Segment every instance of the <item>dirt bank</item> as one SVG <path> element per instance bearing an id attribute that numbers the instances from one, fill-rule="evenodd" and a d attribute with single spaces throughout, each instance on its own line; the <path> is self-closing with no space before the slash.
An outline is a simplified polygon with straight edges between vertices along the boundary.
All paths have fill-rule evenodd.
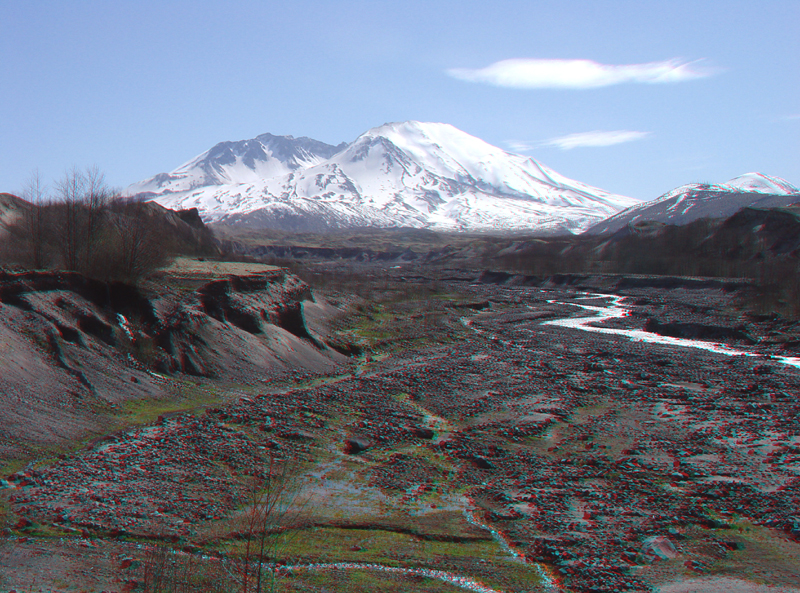
<path id="1" fill-rule="evenodd" d="M 0 460 L 29 458 L 39 451 L 66 445 L 114 426 L 127 402 L 193 396 L 185 390 L 194 383 L 191 377 L 238 384 L 263 381 L 297 372 L 332 373 L 343 357 L 325 345 L 306 324 L 302 306 L 313 299 L 308 286 L 284 270 L 274 268 L 257 274 L 216 277 L 162 274 L 160 280 L 138 287 L 95 281 L 74 273 L 36 272 L 0 273 Z"/>

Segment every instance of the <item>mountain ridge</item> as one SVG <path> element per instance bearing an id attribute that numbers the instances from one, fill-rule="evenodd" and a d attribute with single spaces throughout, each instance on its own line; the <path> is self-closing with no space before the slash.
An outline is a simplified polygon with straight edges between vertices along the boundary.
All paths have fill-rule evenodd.
<path id="1" fill-rule="evenodd" d="M 249 140 L 221 142 L 169 173 L 161 173 L 153 177 L 130 186 L 126 191 L 129 195 L 157 195 L 189 190 L 207 185 L 220 185 L 252 181 L 264 176 L 282 175 L 328 158 L 345 147 L 346 143 L 335 146 L 306 137 L 280 136 L 266 133 Z"/>
<path id="2" fill-rule="evenodd" d="M 210 150 L 168 174 L 161 174 L 132 186 L 125 193 L 154 201 L 171 208 L 198 208 L 206 221 L 253 227 L 317 231 L 341 228 L 368 227 L 391 228 L 407 226 L 440 230 L 483 231 L 578 232 L 637 201 L 565 177 L 529 157 L 509 153 L 448 124 L 410 121 L 389 123 L 368 130 L 350 144 L 330 145 L 303 153 L 303 159 L 262 166 L 266 161 L 253 158 L 251 168 L 244 162 L 249 150 L 257 151 L 264 134 L 253 140 L 218 144 L 222 159 L 214 159 Z M 206 170 L 225 170 L 227 177 L 207 175 Z M 277 162 L 276 151 L 270 149 L 270 157 Z"/>

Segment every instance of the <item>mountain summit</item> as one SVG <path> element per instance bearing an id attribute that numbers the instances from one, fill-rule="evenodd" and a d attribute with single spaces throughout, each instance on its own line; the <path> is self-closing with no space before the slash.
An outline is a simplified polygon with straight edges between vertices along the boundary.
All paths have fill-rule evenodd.
<path id="1" fill-rule="evenodd" d="M 782 178 L 776 177 L 772 177 L 759 173 L 749 173 L 735 178 L 723 184 L 718 185 L 720 188 L 734 191 L 760 193 L 775 195 L 795 195 L 800 194 L 800 190 Z"/>
<path id="2" fill-rule="evenodd" d="M 439 230 L 559 232 L 579 232 L 622 209 L 635 204 L 635 200 L 607 192 L 564 177 L 531 158 L 506 152 L 447 124 L 410 121 L 376 127 L 359 136 L 354 142 L 335 147 L 306 138 L 279 137 L 265 134 L 252 140 L 222 143 L 169 174 L 161 174 L 129 187 L 126 193 L 153 200 L 169 208 L 198 208 L 206 221 L 253 227 L 306 231 L 361 227 L 413 227 Z"/>

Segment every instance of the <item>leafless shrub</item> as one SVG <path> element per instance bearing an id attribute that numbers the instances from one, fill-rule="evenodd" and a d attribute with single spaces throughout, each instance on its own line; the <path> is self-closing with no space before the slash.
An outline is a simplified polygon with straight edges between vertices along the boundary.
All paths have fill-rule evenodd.
<path id="1" fill-rule="evenodd" d="M 300 469 L 298 463 L 285 460 L 279 461 L 271 453 L 267 460 L 261 477 L 253 477 L 246 486 L 247 502 L 243 511 L 236 522 L 239 543 L 236 550 L 230 550 L 228 567 L 240 593 L 259 593 L 276 590 L 279 563 L 287 560 L 284 555 L 288 547 L 299 532 L 296 528 L 301 527 L 305 519 L 310 497 L 304 496 L 300 481 Z"/>
<path id="2" fill-rule="evenodd" d="M 142 577 L 141 586 L 144 593 L 227 593 L 231 591 L 231 584 L 219 562 L 215 560 L 204 558 L 174 550 L 164 545 L 153 545 L 146 550 L 142 563 Z"/>
<path id="3" fill-rule="evenodd" d="M 215 249 L 214 239 L 195 213 L 196 220 L 185 221 L 185 212 L 173 213 L 156 205 L 118 197 L 105 183 L 103 175 L 95 166 L 82 171 L 74 167 L 55 183 L 53 193 L 49 194 L 38 173 L 34 172 L 23 189 L 22 216 L 19 221 L 9 226 L 9 231 L 0 243 L 0 256 L 3 262 L 35 269 L 54 268 L 75 271 L 100 280 L 117 280 L 135 283 L 164 264 L 170 256 L 179 253 L 211 252 Z"/>
<path id="4" fill-rule="evenodd" d="M 65 172 L 64 176 L 56 182 L 56 192 L 58 201 L 53 210 L 58 231 L 58 240 L 61 253 L 62 264 L 67 270 L 77 271 L 81 263 L 81 243 L 84 237 L 82 230 L 83 214 L 82 204 L 85 190 L 85 176 L 76 168 L 69 172 Z"/>

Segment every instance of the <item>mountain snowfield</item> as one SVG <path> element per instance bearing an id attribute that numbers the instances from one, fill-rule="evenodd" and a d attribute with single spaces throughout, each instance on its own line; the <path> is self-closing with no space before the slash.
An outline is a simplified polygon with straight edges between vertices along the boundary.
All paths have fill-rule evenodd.
<path id="1" fill-rule="evenodd" d="M 198 208 L 205 221 L 256 227 L 306 231 L 362 227 L 412 227 L 442 230 L 480 231 L 579 232 L 638 201 L 568 179 L 528 157 L 509 153 L 447 124 L 411 122 L 385 124 L 367 131 L 349 145 L 333 146 L 306 138 L 265 134 L 251 140 L 221 143 L 168 174 L 162 174 L 128 187 L 125 194 L 155 201 L 173 209 Z"/>
<path id="2" fill-rule="evenodd" d="M 694 183 L 681 186 L 652 201 L 637 204 L 616 214 L 588 229 L 587 233 L 598 234 L 617 231 L 629 224 L 639 221 L 655 221 L 670 224 L 685 224 L 701 218 L 719 218 L 731 216 L 741 209 L 747 207 L 781 207 L 800 201 L 800 190 L 785 180 L 777 177 L 772 177 L 759 173 L 748 173 L 721 184 L 704 184 Z"/>
<path id="3" fill-rule="evenodd" d="M 760 173 L 750 173 L 737 177 L 724 184 L 720 184 L 720 188 L 736 191 L 760 193 L 779 195 L 793 195 L 800 194 L 800 189 L 781 178 L 768 176 Z"/>

